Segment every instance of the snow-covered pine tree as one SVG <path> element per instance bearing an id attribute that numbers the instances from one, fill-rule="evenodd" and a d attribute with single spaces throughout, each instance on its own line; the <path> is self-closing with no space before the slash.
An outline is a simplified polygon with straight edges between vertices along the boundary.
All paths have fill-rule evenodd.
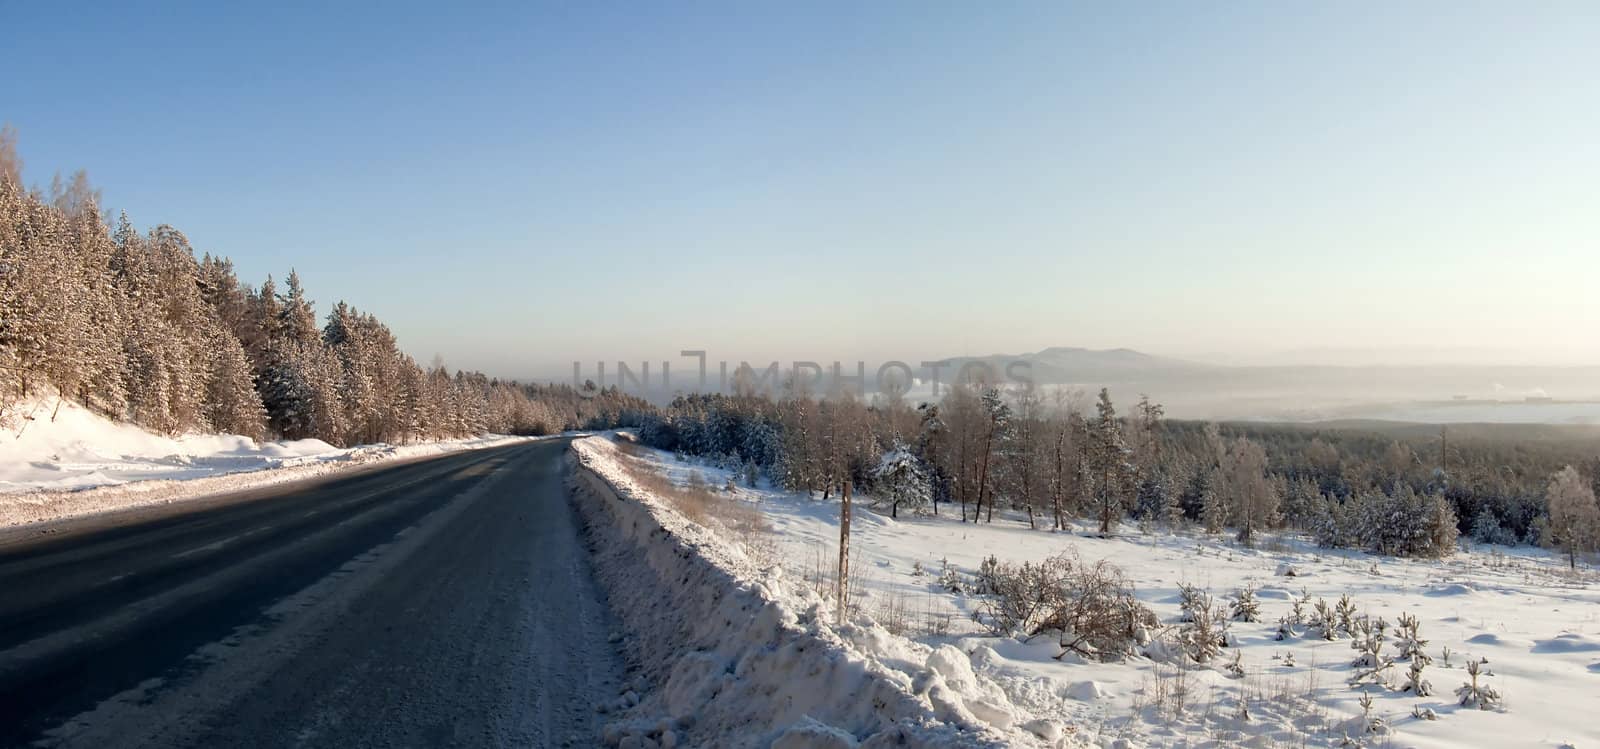
<path id="1" fill-rule="evenodd" d="M 1514 532 L 1507 530 L 1502 524 L 1498 516 L 1491 507 L 1486 504 L 1479 509 L 1473 520 L 1470 535 L 1475 542 L 1487 544 L 1512 545 L 1518 544 L 1519 540 Z"/>
<path id="2" fill-rule="evenodd" d="M 313 304 L 306 296 L 296 271 L 292 269 L 286 281 L 286 292 L 278 300 L 280 307 L 278 314 L 281 335 L 290 342 L 301 345 L 308 345 L 320 340 L 320 331 L 317 325 Z"/>
<path id="3" fill-rule="evenodd" d="M 896 436 L 890 449 L 883 454 L 872 473 L 875 504 L 889 503 L 892 517 L 898 517 L 898 511 L 902 505 L 915 512 L 923 512 L 930 500 L 930 485 L 921 463 L 909 447 Z"/>
<path id="4" fill-rule="evenodd" d="M 1197 609 L 1208 607 L 1211 605 L 1210 595 L 1197 586 L 1179 582 L 1180 623 L 1193 621 Z"/>
<path id="5" fill-rule="evenodd" d="M 1311 530 L 1313 538 L 1319 546 L 1327 548 L 1337 548 L 1349 545 L 1349 521 L 1347 515 L 1347 508 L 1350 503 L 1357 501 L 1355 496 L 1343 501 L 1331 494 L 1325 496 L 1323 502 L 1323 511 L 1317 518 Z"/>
<path id="6" fill-rule="evenodd" d="M 15 397 L 38 395 L 42 385 L 77 379 L 73 357 L 79 346 L 67 337 L 78 332 L 72 302 L 63 295 L 69 280 L 63 273 L 68 259 L 64 223 L 59 213 L 40 202 L 36 197 L 22 192 L 19 185 L 8 180 L 0 186 L 0 264 L 0 331 L 0 365 L 5 365 L 6 389 Z"/>
<path id="7" fill-rule="evenodd" d="M 1212 606 L 1211 596 L 1202 593 L 1200 599 L 1190 613 L 1190 619 L 1179 628 L 1179 636 L 1188 657 L 1196 663 L 1204 664 L 1210 661 L 1218 655 L 1221 648 L 1227 645 L 1227 633 L 1228 617 L 1222 606 Z"/>
<path id="8" fill-rule="evenodd" d="M 251 296 L 251 314 L 254 327 L 260 331 L 260 336 L 251 342 L 257 345 L 246 350 L 259 374 L 273 364 L 279 349 L 286 348 L 282 328 L 282 309 L 274 278 L 269 274 L 258 291 Z"/>
<path id="9" fill-rule="evenodd" d="M 135 230 L 124 213 L 114 233 L 115 248 L 112 263 L 115 284 L 126 300 L 124 309 L 128 322 L 123 343 L 125 371 L 123 377 L 127 398 L 126 419 L 155 430 L 169 432 L 177 428 L 171 419 L 173 378 L 169 371 L 179 357 L 174 350 L 175 344 L 167 329 L 160 305 L 162 292 L 158 269 L 146 239 Z"/>
<path id="10" fill-rule="evenodd" d="M 212 355 L 204 409 L 205 419 L 212 429 L 259 439 L 263 437 L 266 425 L 266 411 L 254 386 L 250 364 L 239 341 L 225 330 L 218 329 L 213 332 L 210 344 Z"/>
<path id="11" fill-rule="evenodd" d="M 1202 525 L 1207 533 L 1220 533 L 1229 521 L 1232 511 L 1231 488 L 1228 483 L 1229 478 L 1228 463 L 1228 442 L 1221 436 L 1219 427 L 1214 423 L 1207 423 L 1203 428 L 1204 445 L 1201 455 L 1201 461 L 1197 468 L 1197 479 L 1200 483 L 1199 508 Z"/>
<path id="12" fill-rule="evenodd" d="M 258 382 L 258 390 L 264 404 L 271 430 L 285 439 L 296 440 L 314 436 L 315 396 L 311 382 L 312 374 L 300 347 L 278 346 L 272 350 L 272 361 L 267 365 Z"/>
<path id="13" fill-rule="evenodd" d="M 1281 487 L 1284 522 L 1291 527 L 1311 532 L 1322 519 L 1325 509 L 1322 495 L 1315 481 L 1307 477 L 1285 480 Z"/>
<path id="14" fill-rule="evenodd" d="M 1460 705 L 1466 707 L 1475 707 L 1481 710 L 1488 710 L 1499 706 L 1501 699 L 1500 692 L 1480 679 L 1487 674 L 1482 667 L 1483 659 L 1468 660 L 1466 667 L 1469 680 L 1457 688 L 1456 692 Z"/>
<path id="15" fill-rule="evenodd" d="M 1424 665 L 1431 663 L 1431 658 L 1425 650 L 1428 640 L 1421 638 L 1419 630 L 1420 624 L 1417 617 L 1403 611 L 1397 618 L 1396 645 L 1398 652 L 1398 659 L 1416 662 L 1420 662 Z"/>
<path id="16" fill-rule="evenodd" d="M 125 298 L 115 284 L 112 267 L 115 250 L 95 199 L 91 194 L 78 209 L 73 220 L 82 295 L 80 302 L 87 327 L 83 334 L 79 365 L 83 371 L 76 397 L 83 405 L 107 416 L 120 419 L 126 411 L 127 396 L 124 378 L 126 367 L 123 344 L 126 334 Z"/>
<path id="17" fill-rule="evenodd" d="M 147 314 L 153 310 L 158 323 L 149 330 L 160 339 L 155 343 L 162 353 L 168 379 L 168 409 L 166 431 L 175 432 L 206 427 L 204 416 L 206 391 L 210 375 L 210 334 L 216 325 L 212 312 L 201 296 L 197 282 L 198 266 L 186 237 L 176 229 L 167 225 L 159 225 L 150 231 L 146 244 L 154 274 L 154 299 L 144 307 Z"/>
<path id="18" fill-rule="evenodd" d="M 1096 416 L 1089 428 L 1089 442 L 1086 454 L 1087 469 L 1085 478 L 1089 504 L 1098 522 L 1100 535 L 1109 535 L 1114 525 L 1125 513 L 1125 503 L 1133 496 L 1135 472 L 1108 389 L 1102 388 L 1099 394 Z"/>
<path id="19" fill-rule="evenodd" d="M 1255 623 L 1260 621 L 1259 602 L 1256 597 L 1254 588 L 1247 586 L 1238 590 L 1230 604 L 1232 620 Z"/>
<path id="20" fill-rule="evenodd" d="M 1427 663 L 1421 660 L 1412 660 L 1409 665 L 1406 684 L 1401 689 L 1419 697 L 1432 696 L 1433 688 L 1430 682 L 1423 677 L 1423 671 Z"/>
<path id="21" fill-rule="evenodd" d="M 385 397 L 380 392 L 376 380 L 377 358 L 358 314 L 341 300 L 332 309 L 323 332 L 323 341 L 340 369 L 337 385 L 338 396 L 346 419 L 344 424 L 347 434 L 340 435 L 347 443 L 380 442 L 385 435 L 382 421 Z"/>

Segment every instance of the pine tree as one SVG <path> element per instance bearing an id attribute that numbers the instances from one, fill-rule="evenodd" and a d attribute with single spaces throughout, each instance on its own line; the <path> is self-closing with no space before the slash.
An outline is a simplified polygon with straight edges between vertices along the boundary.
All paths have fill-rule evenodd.
<path id="1" fill-rule="evenodd" d="M 226 331 L 217 330 L 212 339 L 213 359 L 205 401 L 205 417 L 211 428 L 222 432 L 242 435 L 255 439 L 262 439 L 266 424 L 266 411 L 254 386 L 250 364 L 239 341 Z"/>
<path id="2" fill-rule="evenodd" d="M 308 345 L 319 340 L 320 336 L 312 303 L 306 297 L 297 273 L 292 269 L 287 279 L 287 293 L 278 300 L 281 308 L 278 312 L 281 335 L 287 340 L 298 345 Z"/>
<path id="3" fill-rule="evenodd" d="M 1220 533 L 1232 517 L 1232 504 L 1231 488 L 1228 484 L 1228 442 L 1221 436 L 1219 427 L 1213 423 L 1207 423 L 1203 430 L 1202 460 L 1197 477 L 1201 481 L 1200 508 L 1201 520 L 1205 531 L 1211 534 Z"/>
<path id="4" fill-rule="evenodd" d="M 126 367 L 123 344 L 126 334 L 125 297 L 116 286 L 112 268 L 115 250 L 95 199 L 91 196 L 78 208 L 73 225 L 81 296 L 78 302 L 86 327 L 82 333 L 82 347 L 77 355 L 81 373 L 76 397 L 85 407 L 118 419 L 125 413 L 127 398 L 124 376 Z"/>
<path id="5" fill-rule="evenodd" d="M 253 364 L 262 372 L 273 363 L 277 350 L 284 347 L 284 339 L 282 321 L 283 317 L 282 308 L 273 277 L 269 274 L 259 290 L 251 299 L 251 312 L 254 322 L 253 326 L 261 332 L 252 342 L 256 344 L 257 348 L 246 348 Z"/>
<path id="6" fill-rule="evenodd" d="M 75 357 L 83 345 L 76 337 L 82 327 L 74 300 L 66 293 L 77 290 L 66 272 L 69 262 L 65 224 L 59 212 L 41 203 L 35 196 L 23 194 L 17 184 L 8 180 L 0 184 L 0 221 L 4 222 L 0 242 L 0 334 L 0 353 L 17 397 L 39 395 L 39 386 L 46 384 L 73 384 L 77 378 Z"/>
<path id="7" fill-rule="evenodd" d="M 884 453 L 872 474 L 876 502 L 889 502 L 892 517 L 898 518 L 898 509 L 903 505 L 920 513 L 930 500 L 930 485 L 921 463 L 908 447 L 897 437 L 888 451 Z"/>
<path id="8" fill-rule="evenodd" d="M 1135 473 L 1116 413 L 1107 389 L 1101 388 L 1097 405 L 1097 416 L 1090 426 L 1087 459 L 1088 499 L 1097 517 L 1100 535 L 1110 535 L 1113 524 L 1125 513 L 1125 504 L 1133 493 Z"/>
<path id="9" fill-rule="evenodd" d="M 341 445 L 344 441 L 343 424 L 337 390 L 338 368 L 318 342 L 306 345 L 288 345 L 275 349 L 273 361 L 260 381 L 260 391 L 272 430 L 287 440 L 315 438 Z"/>

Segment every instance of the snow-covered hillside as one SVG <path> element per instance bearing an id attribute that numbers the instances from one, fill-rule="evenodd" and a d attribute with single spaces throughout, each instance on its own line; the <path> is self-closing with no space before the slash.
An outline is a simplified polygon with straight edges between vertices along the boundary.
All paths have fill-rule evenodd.
<path id="1" fill-rule="evenodd" d="M 318 439 L 260 443 L 240 435 L 194 434 L 173 438 L 155 434 L 130 424 L 112 422 L 69 401 L 48 398 L 25 403 L 13 409 L 12 425 L 0 430 L 0 527 L 178 499 L 310 476 L 348 466 L 494 445 L 522 439 L 493 435 L 469 439 L 401 445 L 367 445 L 340 449 Z"/>
<path id="2" fill-rule="evenodd" d="M 1250 550 L 1213 538 L 1126 529 L 1119 539 L 1029 529 L 1024 518 L 997 515 L 992 525 L 902 514 L 898 521 L 869 509 L 859 496 L 851 541 L 858 626 L 873 634 L 881 652 L 956 652 L 978 680 L 1004 692 L 990 701 L 1022 720 L 1055 720 L 1066 729 L 1059 745 L 1144 746 L 1588 746 L 1600 742 L 1592 711 L 1600 688 L 1600 578 L 1591 570 L 1573 574 L 1547 552 L 1531 549 L 1478 548 L 1440 561 L 1418 561 L 1322 550 L 1294 537 L 1265 538 Z M 1025 639 L 994 637 L 973 618 L 984 602 L 972 585 L 985 558 L 1033 563 L 1070 550 L 1086 561 L 1104 559 L 1121 568 L 1161 623 L 1132 657 L 1109 663 L 1084 660 L 1047 634 Z M 633 448 L 634 457 L 681 484 L 699 480 L 742 505 L 758 507 L 769 524 L 787 578 L 809 579 L 830 571 L 837 552 L 839 503 L 769 489 L 727 488 L 730 473 L 643 448 Z M 1172 653 L 1171 643 L 1182 633 L 1182 585 L 1206 591 L 1224 608 L 1240 589 L 1254 589 L 1260 621 L 1228 621 L 1225 648 L 1207 664 L 1196 664 Z M 1384 621 L 1385 640 L 1377 663 L 1395 663 L 1357 686 L 1350 683 L 1369 669 L 1356 667 L 1355 633 L 1337 630 L 1329 641 L 1310 623 L 1319 599 L 1331 607 L 1348 594 L 1356 623 Z M 1416 618 L 1428 664 L 1420 674 L 1433 688 L 1426 697 L 1404 690 L 1413 658 L 1400 658 L 1397 626 L 1402 615 Z M 1500 703 L 1485 710 L 1461 706 L 1456 690 L 1469 680 L 1466 664 L 1482 659 L 1480 682 L 1500 693 Z M 1298 600 L 1305 615 L 1279 640 L 1279 620 L 1292 614 Z M 1036 742 L 1039 737 L 1014 731 L 1007 741 Z"/>

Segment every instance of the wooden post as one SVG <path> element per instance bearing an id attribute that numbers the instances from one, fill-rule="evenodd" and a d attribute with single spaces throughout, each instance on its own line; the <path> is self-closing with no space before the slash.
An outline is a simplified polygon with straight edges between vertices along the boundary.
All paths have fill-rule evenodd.
<path id="1" fill-rule="evenodd" d="M 851 517 L 851 505 L 852 489 L 849 481 L 844 481 L 841 493 L 841 508 L 839 554 L 836 588 L 837 612 L 838 623 L 843 624 L 847 618 L 849 567 L 849 541 Z"/>

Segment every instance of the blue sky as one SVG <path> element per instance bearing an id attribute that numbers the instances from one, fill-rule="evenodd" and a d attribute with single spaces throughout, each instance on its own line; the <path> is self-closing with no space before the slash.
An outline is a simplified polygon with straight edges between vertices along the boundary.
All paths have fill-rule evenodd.
<path id="1" fill-rule="evenodd" d="M 173 223 L 200 249 L 231 256 L 247 281 L 297 268 L 321 304 L 342 298 L 387 320 L 413 354 L 506 375 L 570 371 L 571 360 L 662 358 L 695 347 L 732 360 L 902 358 L 1078 345 L 1248 359 L 1303 349 L 1438 349 L 1502 361 L 1600 364 L 1600 307 L 1590 289 L 1600 272 L 1600 7 L 1591 3 L 1203 4 L 938 3 L 428 4 L 0 3 L 12 72 L 0 81 L 0 118 L 18 128 L 30 182 L 81 167 L 136 224 Z"/>

